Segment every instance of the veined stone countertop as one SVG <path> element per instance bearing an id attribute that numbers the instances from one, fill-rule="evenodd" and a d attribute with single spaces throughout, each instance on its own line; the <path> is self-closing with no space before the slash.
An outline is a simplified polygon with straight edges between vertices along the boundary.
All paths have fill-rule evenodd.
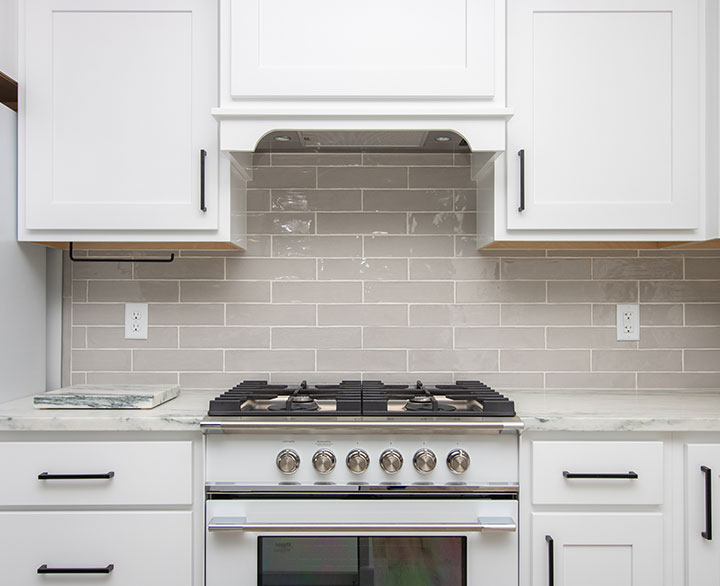
<path id="1" fill-rule="evenodd" d="M 181 391 L 179 396 L 151 409 L 38 409 L 33 407 L 33 397 L 27 397 L 0 404 L 0 431 L 199 431 L 199 424 L 207 412 L 209 401 L 218 395 L 218 391 Z"/>
<path id="2" fill-rule="evenodd" d="M 710 390 L 673 391 L 661 390 L 625 391 L 510 391 L 502 393 L 515 401 L 517 413 L 525 422 L 525 431 L 661 431 L 668 432 L 699 431 L 720 431 L 720 389 Z"/>
<path id="3" fill-rule="evenodd" d="M 524 422 L 526 431 L 720 431 L 720 390 L 686 391 L 502 391 L 516 402 L 516 411 Z M 182 391 L 179 396 L 152 409 L 120 410 L 34 409 L 32 396 L 0 404 L 0 431 L 199 431 L 199 424 L 207 412 L 209 400 L 218 395 L 218 391 Z"/>

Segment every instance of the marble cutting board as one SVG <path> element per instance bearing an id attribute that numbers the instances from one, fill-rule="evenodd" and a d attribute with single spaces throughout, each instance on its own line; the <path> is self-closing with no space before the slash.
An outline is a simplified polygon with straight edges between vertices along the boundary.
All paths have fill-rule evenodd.
<path id="1" fill-rule="evenodd" d="M 34 407 L 41 409 L 150 409 L 167 401 L 179 395 L 181 389 L 176 385 L 77 385 L 43 393 L 34 396 Z"/>

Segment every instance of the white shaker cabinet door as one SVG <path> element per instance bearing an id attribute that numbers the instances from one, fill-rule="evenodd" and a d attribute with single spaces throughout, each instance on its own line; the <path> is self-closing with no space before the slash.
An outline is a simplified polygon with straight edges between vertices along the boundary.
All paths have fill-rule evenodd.
<path id="1" fill-rule="evenodd" d="M 511 230 L 564 229 L 587 230 L 688 230 L 700 227 L 701 183 L 700 2 L 693 0 L 519 0 L 508 3 L 508 104 L 516 112 L 508 124 L 507 173 L 507 228 Z M 519 202 L 524 179 L 524 206 Z"/>
<path id="2" fill-rule="evenodd" d="M 503 29 L 504 1 L 498 0 L 223 0 L 229 13 L 230 29 L 229 57 L 231 99 L 255 97 L 475 97 L 488 98 L 495 94 L 495 68 L 504 65 L 496 50 L 496 34 Z"/>
<path id="3" fill-rule="evenodd" d="M 663 584 L 663 516 L 658 513 L 533 513 L 532 518 L 532 586 L 544 586 L 551 584 L 558 586 L 659 586 Z"/>
<path id="4" fill-rule="evenodd" d="M 217 125 L 210 112 L 217 99 L 217 6 L 212 0 L 25 0 L 21 5 L 20 132 L 20 197 L 24 199 L 24 213 L 19 225 L 38 230 L 163 230 L 210 230 L 218 228 L 217 190 L 218 162 Z M 201 208 L 201 150 L 206 151 L 204 176 L 205 212 Z"/>
<path id="5" fill-rule="evenodd" d="M 720 497 L 720 444 L 687 444 L 686 451 L 685 489 L 686 493 L 686 537 L 687 541 L 686 578 L 686 586 L 720 586 L 720 514 Z"/>

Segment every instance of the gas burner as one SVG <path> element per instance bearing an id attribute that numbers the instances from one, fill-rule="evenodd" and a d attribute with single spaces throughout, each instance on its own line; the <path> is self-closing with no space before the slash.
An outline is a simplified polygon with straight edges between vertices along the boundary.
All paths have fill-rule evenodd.
<path id="1" fill-rule="evenodd" d="M 403 409 L 410 412 L 418 412 L 422 411 L 427 412 L 436 412 L 441 411 L 445 412 L 450 411 L 456 411 L 456 407 L 452 405 L 446 404 L 433 403 L 431 399 L 427 399 L 424 397 L 414 397 L 405 404 Z M 422 399 L 417 401 L 416 399 Z"/>
<path id="2" fill-rule="evenodd" d="M 315 398 L 309 393 L 307 386 L 307 381 L 303 380 L 298 388 L 293 391 L 288 397 L 284 404 L 271 404 L 268 408 L 269 411 L 319 411 L 319 406 Z"/>

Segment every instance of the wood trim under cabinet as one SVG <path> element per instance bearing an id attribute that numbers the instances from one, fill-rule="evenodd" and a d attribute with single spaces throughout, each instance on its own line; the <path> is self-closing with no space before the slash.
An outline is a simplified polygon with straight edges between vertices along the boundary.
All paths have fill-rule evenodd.
<path id="1" fill-rule="evenodd" d="M 82 250 L 245 250 L 240 247 L 232 243 L 220 242 L 78 242 L 74 241 L 73 246 L 75 251 Z M 67 242 L 33 242 L 36 244 L 64 250 L 68 250 L 69 247 Z"/>
<path id="2" fill-rule="evenodd" d="M 538 249 L 555 250 L 633 250 L 637 249 L 648 250 L 675 249 L 681 250 L 704 249 L 720 249 L 720 239 L 713 239 L 705 241 L 696 242 L 678 241 L 569 241 L 495 241 L 484 246 L 480 250 L 534 250 Z"/>
<path id="3" fill-rule="evenodd" d="M 18 85 L 16 81 L 2 72 L 0 70 L 0 102 L 16 112 L 18 111 Z"/>

